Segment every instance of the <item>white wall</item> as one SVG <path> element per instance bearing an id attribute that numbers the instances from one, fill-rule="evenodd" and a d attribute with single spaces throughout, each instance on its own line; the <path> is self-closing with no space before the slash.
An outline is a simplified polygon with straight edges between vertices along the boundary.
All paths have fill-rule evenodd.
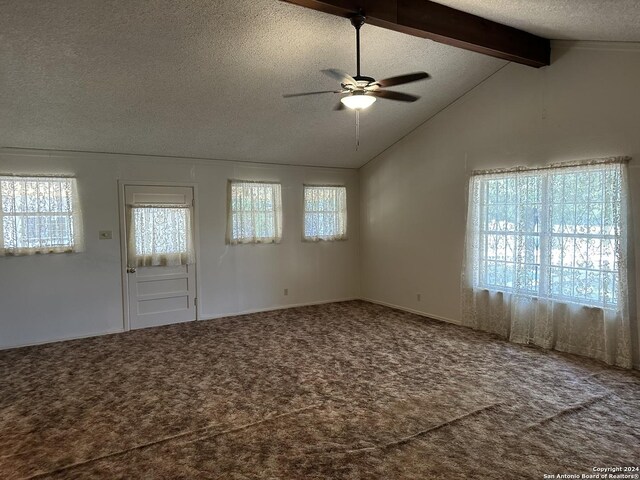
<path id="1" fill-rule="evenodd" d="M 204 319 L 241 312 L 297 304 L 359 297 L 359 207 L 358 174 L 356 170 L 262 165 L 231 162 L 110 155 L 0 150 L 0 173 L 61 173 L 77 175 L 82 204 L 86 239 L 86 253 L 20 257 L 0 257 L 0 348 L 121 331 L 123 326 L 118 196 L 118 180 L 198 183 L 198 197 L 200 260 L 199 282 L 200 318 Z M 227 182 L 229 178 L 278 181 L 282 183 L 283 207 L 283 241 L 276 245 L 247 245 L 229 246 L 225 244 Z M 348 195 L 348 241 L 317 243 L 302 242 L 302 184 L 317 183 L 346 184 Z M 99 230 L 113 230 L 113 240 L 98 240 Z M 289 289 L 289 296 L 283 296 L 284 287 Z"/>
<path id="2" fill-rule="evenodd" d="M 363 297 L 411 309 L 439 318 L 456 322 L 460 321 L 460 279 L 465 231 L 468 177 L 472 169 L 524 165 L 538 165 L 560 161 L 628 154 L 636 159 L 629 164 L 636 251 L 640 244 L 640 44 L 606 44 L 580 43 L 572 46 L 558 43 L 554 46 L 552 66 L 538 70 L 514 64 L 509 65 L 379 156 L 361 170 L 361 260 Z M 636 273 L 636 287 L 640 287 L 640 278 Z"/>
<path id="3" fill-rule="evenodd" d="M 554 49 L 553 66 L 538 70 L 511 64 L 382 154 L 358 172 L 351 170 L 259 165 L 229 162 L 109 155 L 0 151 L 0 173 L 72 173 L 79 179 L 84 211 L 87 250 L 84 254 L 0 258 L 0 348 L 119 331 L 123 325 L 117 180 L 197 182 L 200 236 L 200 318 L 205 318 L 294 304 L 334 300 L 361 296 L 455 322 L 460 318 L 460 275 L 465 230 L 467 179 L 472 169 L 516 165 L 535 165 L 566 160 L 626 154 L 635 158 L 630 167 L 636 250 L 640 236 L 640 98 L 637 80 L 640 76 L 640 44 L 584 44 Z M 276 180 L 283 183 L 284 239 L 280 245 L 228 246 L 224 243 L 226 223 L 226 182 L 228 178 Z M 303 182 L 345 183 L 349 190 L 349 241 L 324 244 L 301 243 Z M 114 230 L 113 240 L 98 240 L 98 230 Z M 640 278 L 636 277 L 636 298 L 640 299 Z M 283 296 L 283 288 L 289 288 L 290 296 Z"/>

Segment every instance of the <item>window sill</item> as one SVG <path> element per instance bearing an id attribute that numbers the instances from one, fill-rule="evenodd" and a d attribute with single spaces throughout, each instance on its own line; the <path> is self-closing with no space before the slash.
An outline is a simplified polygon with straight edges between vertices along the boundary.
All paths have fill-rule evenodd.
<path id="1" fill-rule="evenodd" d="M 336 242 L 347 241 L 348 237 L 331 238 L 311 237 L 312 238 L 303 237 L 302 241 L 306 243 L 310 243 L 329 242 Z"/>

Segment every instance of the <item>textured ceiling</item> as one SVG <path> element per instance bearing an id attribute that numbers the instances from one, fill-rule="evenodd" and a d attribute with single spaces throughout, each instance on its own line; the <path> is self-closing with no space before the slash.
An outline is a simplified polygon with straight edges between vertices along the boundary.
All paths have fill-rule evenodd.
<path id="1" fill-rule="evenodd" d="M 336 83 L 318 70 L 333 67 L 354 73 L 354 33 L 349 21 L 274 0 L 235 1 L 189 0 L 144 1 L 118 0 L 0 0 L 0 146 L 181 156 L 296 164 L 359 167 L 433 114 L 504 65 L 503 61 L 371 26 L 363 27 L 363 74 L 380 78 L 420 70 L 429 71 L 433 79 L 395 89 L 423 96 L 413 105 L 381 99 L 361 115 L 361 145 L 356 153 L 354 112 L 331 110 L 339 99 L 332 95 L 283 99 L 283 93 L 336 88 Z"/>
<path id="2" fill-rule="evenodd" d="M 421 70 L 429 72 L 433 79 L 395 89 L 423 96 L 417 103 L 409 104 L 380 100 L 361 115 L 361 149 L 355 150 L 353 111 L 333 112 L 337 97 L 330 95 L 284 99 L 281 94 L 333 88 L 337 85 L 318 70 L 334 67 L 354 73 L 354 33 L 349 21 L 274 0 L 144 0 L 0 0 L 0 146 L 181 156 L 308 165 L 359 167 L 505 64 L 504 61 L 367 25 L 363 29 L 363 74 L 380 78 Z M 506 1 L 440 0 L 449 5 L 552 38 L 624 40 L 640 40 L 638 1 L 552 0 L 512 0 Z"/>
<path id="3" fill-rule="evenodd" d="M 435 0 L 439 3 L 524 30 L 551 39 L 614 41 L 627 41 L 636 42 L 640 41 L 640 0 L 470 0 Z"/>

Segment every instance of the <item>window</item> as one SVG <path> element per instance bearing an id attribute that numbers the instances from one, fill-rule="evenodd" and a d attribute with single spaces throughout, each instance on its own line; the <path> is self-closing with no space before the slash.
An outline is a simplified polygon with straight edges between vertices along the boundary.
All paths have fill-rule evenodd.
<path id="1" fill-rule="evenodd" d="M 179 205 L 156 204 L 152 205 L 131 205 L 130 215 L 129 254 L 128 265 L 133 266 L 184 265 L 192 263 L 193 248 L 191 238 L 191 207 L 187 205 Z"/>
<path id="2" fill-rule="evenodd" d="M 309 241 L 332 240 L 341 240 L 346 239 L 347 229 L 346 187 L 342 186 L 324 186 L 304 185 L 304 239 Z"/>
<path id="3" fill-rule="evenodd" d="M 594 164 L 488 174 L 473 176 L 471 184 L 471 204 L 472 229 L 468 234 L 468 241 L 472 246 L 473 287 L 521 294 L 605 308 L 615 308 L 619 302 L 620 269 L 624 260 L 623 201 L 626 192 L 620 163 L 598 162 Z"/>
<path id="4" fill-rule="evenodd" d="M 479 179 L 480 189 L 479 208 L 483 212 L 480 221 L 480 242 L 482 246 L 479 253 L 480 271 L 478 286 L 485 288 L 501 290 L 514 288 L 517 280 L 521 282 L 519 286 L 520 290 L 533 294 L 537 294 L 540 265 L 540 245 L 539 216 L 541 209 L 541 179 L 538 174 L 514 176 L 498 176 Z"/>
<path id="5" fill-rule="evenodd" d="M 281 185 L 277 183 L 255 182 L 229 180 L 228 226 L 227 241 L 231 244 L 256 243 L 276 243 L 280 241 L 282 233 Z"/>
<path id="6" fill-rule="evenodd" d="M 82 250 L 81 215 L 76 188 L 75 178 L 0 176 L 1 215 L 0 230 L 1 246 L 0 255 L 21 255 L 76 252 Z"/>

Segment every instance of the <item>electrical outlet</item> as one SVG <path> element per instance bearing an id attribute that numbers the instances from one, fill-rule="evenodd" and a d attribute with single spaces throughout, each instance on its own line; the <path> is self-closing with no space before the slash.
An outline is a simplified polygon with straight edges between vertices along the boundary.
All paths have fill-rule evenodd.
<path id="1" fill-rule="evenodd" d="M 287 296 L 288 296 L 288 292 L 289 292 L 288 288 L 285 288 L 284 291 L 284 295 Z"/>
<path id="2" fill-rule="evenodd" d="M 99 239 L 101 240 L 105 240 L 112 239 L 112 231 L 100 231 L 99 234 Z"/>
<path id="3" fill-rule="evenodd" d="M 418 302 L 422 301 L 421 300 L 421 295 L 419 292 L 416 296 Z"/>

